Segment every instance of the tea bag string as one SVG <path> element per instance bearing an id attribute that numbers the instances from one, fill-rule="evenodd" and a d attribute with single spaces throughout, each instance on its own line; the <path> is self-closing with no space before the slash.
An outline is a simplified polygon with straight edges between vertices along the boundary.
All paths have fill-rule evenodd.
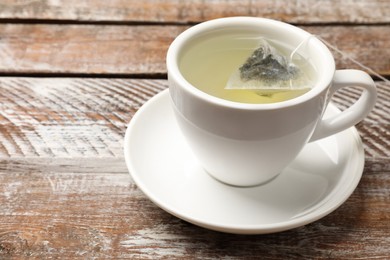
<path id="1" fill-rule="evenodd" d="M 297 52 L 303 45 L 308 43 L 310 39 L 314 37 L 313 35 L 309 35 L 306 39 L 302 40 L 297 46 L 291 53 L 289 57 L 289 62 L 291 63 L 293 59 L 293 57 Z"/>
<path id="2" fill-rule="evenodd" d="M 289 64 L 292 64 L 293 62 L 293 58 L 294 56 L 302 46 L 307 44 L 312 37 L 314 37 L 313 35 L 309 35 L 306 39 L 302 40 L 297 46 L 291 53 L 289 56 L 289 61 L 288 59 Z M 293 81 L 291 78 L 289 81 L 290 89 L 293 89 Z"/>
<path id="3" fill-rule="evenodd" d="M 389 83 L 390 81 L 369 67 L 366 66 L 356 60 L 352 58 L 348 55 L 339 49 L 335 46 L 331 44 L 325 40 L 321 37 L 317 35 L 316 36 L 317 38 L 323 42 L 326 46 L 339 54 L 344 58 L 351 61 L 352 62 L 357 65 L 364 70 L 365 70 L 385 82 Z"/>

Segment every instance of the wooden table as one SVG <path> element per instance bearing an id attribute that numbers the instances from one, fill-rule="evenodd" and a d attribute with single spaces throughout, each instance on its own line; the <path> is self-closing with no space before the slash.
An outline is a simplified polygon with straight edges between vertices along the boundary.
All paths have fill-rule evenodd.
<path id="1" fill-rule="evenodd" d="M 242 15 L 274 18 L 294 24 L 317 35 L 342 50 L 347 56 L 335 53 L 338 68 L 359 68 L 348 57 L 355 59 L 386 78 L 390 78 L 390 4 L 389 0 L 331 1 L 248 1 L 196 1 L 118 0 L 54 1 L 2 0 L 0 7 L 0 259 L 109 259 L 113 258 L 168 259 L 233 259 L 258 257 L 264 259 L 390 259 L 390 84 L 373 75 L 377 82 L 379 97 L 375 110 L 357 128 L 363 140 L 366 156 L 363 178 L 352 196 L 338 209 L 324 218 L 311 224 L 281 233 L 251 236 L 225 234 L 203 229 L 172 216 L 154 205 L 137 187 L 129 175 L 123 158 L 123 138 L 128 123 L 136 111 L 151 97 L 167 88 L 165 61 L 166 50 L 176 36 L 191 25 L 217 17 Z M 334 102 L 344 109 L 360 92 L 344 90 L 336 95 Z"/>

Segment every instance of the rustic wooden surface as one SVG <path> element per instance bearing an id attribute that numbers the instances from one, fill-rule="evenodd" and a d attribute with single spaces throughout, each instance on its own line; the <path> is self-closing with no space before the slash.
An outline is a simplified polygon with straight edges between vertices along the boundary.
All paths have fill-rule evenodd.
<path id="1" fill-rule="evenodd" d="M 332 1 L 155 1 L 116 1 L 2 0 L 0 4 L 0 259 L 249 259 L 390 259 L 390 84 L 373 75 L 377 81 L 379 97 L 374 111 L 357 128 L 365 145 L 366 159 L 363 177 L 357 189 L 341 207 L 323 219 L 296 229 L 276 234 L 253 236 L 230 235 L 206 230 L 184 222 L 166 213 L 150 202 L 136 186 L 129 175 L 123 159 L 123 137 L 128 123 L 136 111 L 150 98 L 167 87 L 165 61 L 165 53 L 171 41 L 182 31 L 195 23 L 218 17 L 238 15 L 260 16 L 278 19 L 295 24 L 319 36 L 344 52 L 345 56 L 335 53 L 338 68 L 359 68 L 349 58 L 357 60 L 386 78 L 390 78 L 390 5 L 388 0 Z M 334 102 L 341 108 L 345 108 L 360 92 L 343 90 L 335 96 Z"/>

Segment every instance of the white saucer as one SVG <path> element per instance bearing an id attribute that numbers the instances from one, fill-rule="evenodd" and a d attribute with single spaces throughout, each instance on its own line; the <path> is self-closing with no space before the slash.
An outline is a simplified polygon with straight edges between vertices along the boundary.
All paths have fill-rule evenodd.
<path id="1" fill-rule="evenodd" d="M 361 140 L 355 128 L 351 128 L 334 136 L 308 144 L 290 166 L 272 181 L 261 186 L 246 188 L 233 187 L 221 183 L 211 177 L 203 170 L 187 145 L 176 123 L 171 107 L 168 90 L 165 90 L 148 101 L 133 117 L 126 132 L 124 147 L 126 163 L 132 177 L 139 188 L 157 205 L 168 212 L 184 220 L 209 229 L 230 233 L 251 234 L 273 233 L 298 227 L 320 219 L 336 209 L 349 197 L 356 187 L 361 177 L 364 164 L 364 154 Z M 325 114 L 329 115 L 339 113 L 338 109 L 332 103 Z"/>

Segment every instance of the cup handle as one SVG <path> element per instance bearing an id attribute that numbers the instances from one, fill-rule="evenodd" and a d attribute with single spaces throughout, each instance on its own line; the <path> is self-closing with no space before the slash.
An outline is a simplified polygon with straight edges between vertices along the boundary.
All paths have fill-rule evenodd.
<path id="1" fill-rule="evenodd" d="M 344 111 L 336 115 L 326 119 L 320 119 L 309 142 L 315 141 L 319 139 L 327 137 L 355 125 L 366 117 L 373 108 L 375 104 L 377 93 L 375 84 L 371 77 L 365 72 L 358 70 L 337 70 L 335 73 L 332 84 L 329 90 L 328 97 L 328 103 L 335 92 L 340 89 L 346 87 L 356 87 L 363 88 L 362 94 L 356 102 Z"/>

